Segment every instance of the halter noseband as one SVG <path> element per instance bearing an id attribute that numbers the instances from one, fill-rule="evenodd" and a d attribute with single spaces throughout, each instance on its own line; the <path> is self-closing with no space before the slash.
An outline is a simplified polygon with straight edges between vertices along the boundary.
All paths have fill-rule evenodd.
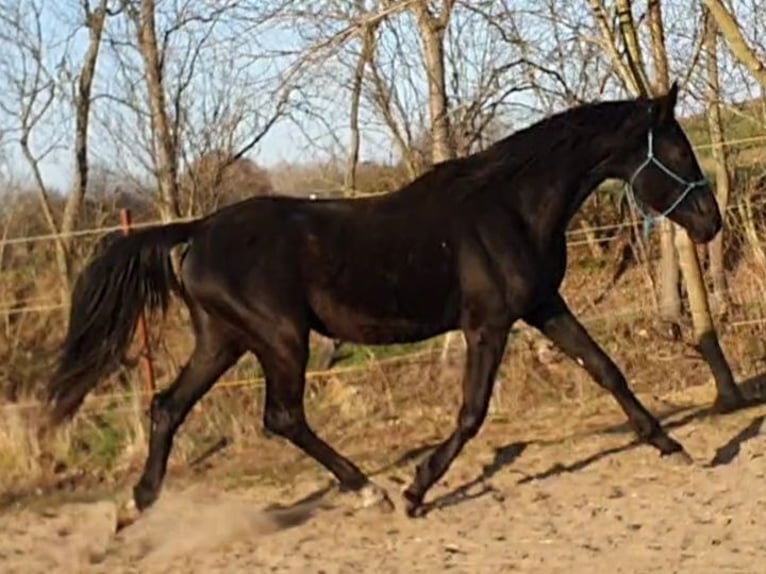
<path id="1" fill-rule="evenodd" d="M 634 172 L 626 186 L 626 192 L 630 200 L 643 219 L 643 228 L 645 237 L 649 235 L 655 223 L 672 213 L 694 188 L 710 185 L 705 177 L 696 181 L 690 181 L 682 177 L 669 168 L 656 158 L 653 151 L 653 132 L 650 128 L 648 132 L 648 142 L 647 157 L 644 161 Z M 650 215 L 639 203 L 633 188 L 633 184 L 637 176 L 647 167 L 653 164 L 667 175 L 680 184 L 686 186 L 683 190 L 670 206 L 657 216 Z"/>

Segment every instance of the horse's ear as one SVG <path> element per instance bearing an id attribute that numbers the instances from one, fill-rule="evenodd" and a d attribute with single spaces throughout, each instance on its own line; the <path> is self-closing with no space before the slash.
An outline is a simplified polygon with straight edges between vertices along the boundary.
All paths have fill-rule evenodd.
<path id="1" fill-rule="evenodd" d="M 678 89 L 679 91 L 677 80 L 674 80 L 668 92 L 665 97 L 666 99 L 666 104 L 668 108 L 668 111 L 672 114 L 676 105 L 678 96 Z"/>
<path id="2" fill-rule="evenodd" d="M 677 81 L 673 81 L 672 85 L 666 94 L 658 97 L 653 101 L 651 111 L 652 111 L 653 121 L 654 125 L 660 125 L 670 120 L 674 117 L 674 110 L 677 102 L 678 94 L 678 86 Z"/>

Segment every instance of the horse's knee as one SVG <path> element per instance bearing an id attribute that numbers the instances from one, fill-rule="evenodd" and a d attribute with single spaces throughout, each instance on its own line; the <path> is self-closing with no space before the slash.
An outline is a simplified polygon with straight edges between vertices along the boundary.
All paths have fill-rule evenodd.
<path id="1" fill-rule="evenodd" d="M 302 431 L 305 426 L 305 420 L 301 410 L 296 408 L 274 407 L 266 406 L 264 413 L 264 425 L 266 430 L 276 435 L 290 439 L 295 437 Z"/>
<path id="2" fill-rule="evenodd" d="M 475 437 L 479 432 L 482 426 L 486 416 L 486 413 L 479 409 L 469 409 L 463 408 L 460 412 L 458 420 L 458 431 L 464 440 L 469 440 Z"/>
<path id="3" fill-rule="evenodd" d="M 151 430 L 154 432 L 167 431 L 172 429 L 178 425 L 179 414 L 173 407 L 166 392 L 160 392 L 155 394 L 152 398 L 150 406 L 150 416 Z"/>

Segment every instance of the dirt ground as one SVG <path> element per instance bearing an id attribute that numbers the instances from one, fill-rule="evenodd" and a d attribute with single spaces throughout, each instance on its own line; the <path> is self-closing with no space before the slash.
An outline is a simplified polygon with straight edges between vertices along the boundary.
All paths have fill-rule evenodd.
<path id="1" fill-rule="evenodd" d="M 704 409 L 713 396 L 710 385 L 668 397 L 642 397 L 696 461 L 689 467 L 661 459 L 650 447 L 635 445 L 611 399 L 599 399 L 562 416 L 560 409 L 540 409 L 512 422 L 490 422 L 428 498 L 436 507 L 422 520 L 405 518 L 399 493 L 412 474 L 413 460 L 377 475 L 376 481 L 389 490 L 398 508 L 391 514 L 374 508 L 352 511 L 356 500 L 350 495 L 332 495 L 300 502 L 327 481 L 317 472 L 289 488 L 255 487 L 223 491 L 213 479 L 181 484 L 171 480 L 156 507 L 115 536 L 116 506 L 112 499 L 86 503 L 35 504 L 6 511 L 0 518 L 0 571 L 5 573 L 98 572 L 174 573 L 301 572 L 347 573 L 370 572 L 527 572 L 541 574 L 564 572 L 650 573 L 661 572 L 762 572 L 766 543 L 763 523 L 766 507 L 766 440 L 760 433 L 766 405 L 725 416 L 710 416 Z"/>

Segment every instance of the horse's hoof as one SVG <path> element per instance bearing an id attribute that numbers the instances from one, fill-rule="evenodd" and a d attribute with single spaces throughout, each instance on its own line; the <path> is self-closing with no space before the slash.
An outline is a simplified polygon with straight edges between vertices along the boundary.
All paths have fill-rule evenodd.
<path id="1" fill-rule="evenodd" d="M 693 459 L 685 450 L 681 450 L 665 455 L 662 457 L 668 462 L 676 466 L 686 467 L 691 466 L 695 463 Z"/>
<path id="2" fill-rule="evenodd" d="M 156 489 L 147 488 L 140 483 L 133 488 L 133 498 L 134 504 L 138 511 L 142 512 L 149 508 L 157 499 L 158 493 Z"/>
<path id="3" fill-rule="evenodd" d="M 425 505 L 421 504 L 408 504 L 406 508 L 406 515 L 410 518 L 422 518 L 426 516 L 427 512 Z"/>
<path id="4" fill-rule="evenodd" d="M 395 507 L 391 499 L 385 489 L 371 482 L 369 482 L 357 492 L 360 500 L 360 508 L 376 508 L 382 512 L 389 513 L 394 511 Z"/>
<path id="5" fill-rule="evenodd" d="M 422 498 L 406 490 L 403 494 L 405 501 L 405 509 L 406 515 L 410 518 L 420 518 L 425 516 L 427 510 L 423 502 Z"/>
<path id="6" fill-rule="evenodd" d="M 394 505 L 385 489 L 370 481 L 363 486 L 357 489 L 346 489 L 340 488 L 331 493 L 326 503 L 327 508 L 337 507 L 345 509 L 346 514 L 353 514 L 361 510 L 374 509 L 380 512 L 389 513 L 395 509 Z"/>

